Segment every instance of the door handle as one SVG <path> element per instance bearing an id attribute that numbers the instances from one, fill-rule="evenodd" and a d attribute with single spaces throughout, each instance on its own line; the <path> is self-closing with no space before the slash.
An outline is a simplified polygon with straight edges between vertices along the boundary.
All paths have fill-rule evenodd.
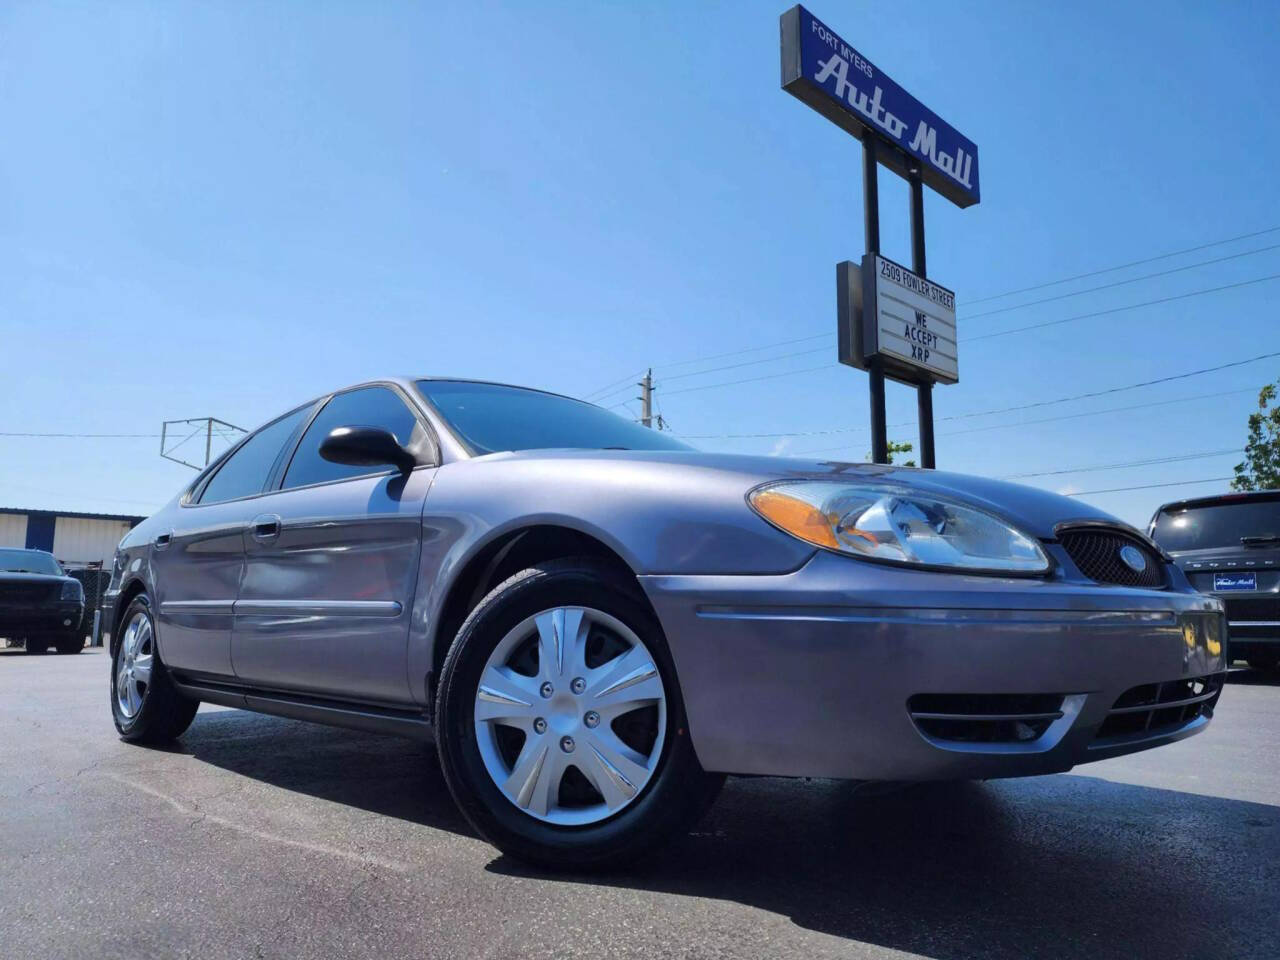
<path id="1" fill-rule="evenodd" d="M 254 519 L 251 525 L 252 538 L 260 542 L 268 542 L 277 538 L 281 531 L 281 517 L 274 515 L 263 515 Z"/>
<path id="2" fill-rule="evenodd" d="M 169 546 L 172 538 L 172 532 L 168 532 L 166 533 L 160 534 L 155 538 L 154 545 L 156 550 L 163 550 Z"/>

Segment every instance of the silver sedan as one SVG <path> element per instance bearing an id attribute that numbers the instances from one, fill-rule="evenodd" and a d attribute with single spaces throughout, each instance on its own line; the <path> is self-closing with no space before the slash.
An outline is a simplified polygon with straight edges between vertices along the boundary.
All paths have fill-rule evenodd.
<path id="1" fill-rule="evenodd" d="M 706 454 L 581 401 L 539 391 L 476 381 L 398 378 L 352 386 L 301 405 L 250 434 L 121 542 L 113 572 L 111 714 L 124 740 L 156 744 L 182 735 L 203 701 L 325 723 L 434 739 L 452 795 L 476 829 L 504 851 L 542 865 L 584 868 L 620 864 L 688 826 L 709 806 L 727 773 L 906 781 L 1031 775 L 1173 742 L 1204 729 L 1223 685 L 1225 633 L 1220 602 L 1196 593 L 1160 549 L 1139 532 L 1073 499 L 993 480 L 899 467 Z"/>

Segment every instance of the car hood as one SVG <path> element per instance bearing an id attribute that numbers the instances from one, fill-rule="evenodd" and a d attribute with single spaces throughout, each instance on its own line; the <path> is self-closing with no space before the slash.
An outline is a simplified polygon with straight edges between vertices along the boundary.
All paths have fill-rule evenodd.
<path id="1" fill-rule="evenodd" d="M 27 573 L 8 571 L 0 571 L 0 582 L 11 583 L 60 583 L 75 579 L 67 576 L 48 574 Z"/>
<path id="2" fill-rule="evenodd" d="M 598 464 L 602 461 L 636 464 L 666 464 L 687 469 L 696 468 L 741 476 L 745 491 L 763 482 L 787 479 L 825 479 L 893 483 L 967 503 L 1008 520 L 1026 532 L 1043 539 L 1053 539 L 1055 526 L 1074 521 L 1099 521 L 1134 529 L 1115 517 L 1074 498 L 1031 487 L 978 476 L 890 465 L 687 451 L 565 450 L 536 450 L 490 454 L 481 460 L 562 460 Z"/>

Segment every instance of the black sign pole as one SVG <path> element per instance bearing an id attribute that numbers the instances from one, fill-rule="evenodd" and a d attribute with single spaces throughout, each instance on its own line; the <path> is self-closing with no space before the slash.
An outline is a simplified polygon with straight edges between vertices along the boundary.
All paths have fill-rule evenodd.
<path id="1" fill-rule="evenodd" d="M 919 165 L 908 160 L 910 195 L 910 211 L 912 254 L 912 271 L 922 278 L 926 278 L 926 265 L 923 190 Z M 926 381 L 917 385 L 919 432 L 921 447 L 921 467 L 931 469 L 936 467 L 932 395 L 933 383 Z"/>
<path id="2" fill-rule="evenodd" d="M 873 134 L 868 130 L 863 137 L 863 169 L 865 244 L 867 253 L 880 254 L 877 141 Z M 872 440 L 872 461 L 876 463 L 889 463 L 886 421 L 885 394 L 885 376 L 881 358 L 877 355 L 868 359 L 867 366 L 869 377 L 870 420 Z M 863 310 L 875 307 L 864 303 Z"/>

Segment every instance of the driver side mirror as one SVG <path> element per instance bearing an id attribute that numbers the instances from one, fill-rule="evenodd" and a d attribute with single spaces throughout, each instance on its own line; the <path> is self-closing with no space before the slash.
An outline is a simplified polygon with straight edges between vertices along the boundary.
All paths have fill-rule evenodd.
<path id="1" fill-rule="evenodd" d="M 417 459 L 410 451 L 401 446 L 392 433 L 380 427 L 352 425 L 333 428 L 326 437 L 318 450 L 322 458 L 335 463 L 358 466 L 374 466 L 393 465 L 406 474 L 417 465 Z"/>

